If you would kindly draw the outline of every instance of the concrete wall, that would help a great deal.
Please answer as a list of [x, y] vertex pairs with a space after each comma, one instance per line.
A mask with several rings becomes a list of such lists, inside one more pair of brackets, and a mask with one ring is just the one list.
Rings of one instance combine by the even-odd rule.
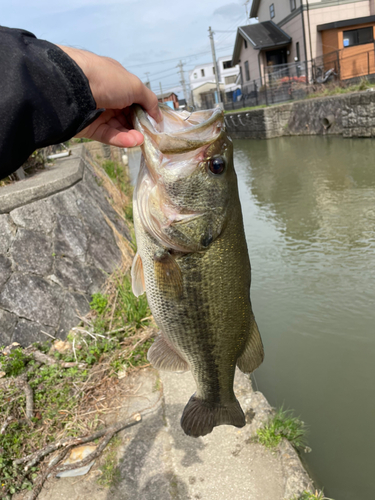
[[[225, 114], [225, 122], [229, 133], [232, 138], [248, 138], [262, 139], [290, 135], [343, 135], [343, 137], [375, 137], [375, 92], [368, 91], [316, 99], [308, 99], [291, 103], [247, 111], [229, 113]], [[332, 123], [327, 129], [327, 119]]]
[[90, 164], [92, 160], [85, 148], [79, 148], [73, 156], [59, 161], [53, 166], [25, 180], [0, 188], [0, 345], [16, 341], [23, 345], [28, 345], [33, 342], [49, 340], [43, 331], [60, 338], [65, 338], [70, 329], [79, 323], [78, 315], [85, 315], [88, 311], [92, 293], [99, 291], [110, 273], [121, 265], [122, 255], [111, 227], [106, 220], [106, 216], [119, 233], [130, 241], [129, 228], [111, 205], [109, 195], [101, 185], [101, 181]]

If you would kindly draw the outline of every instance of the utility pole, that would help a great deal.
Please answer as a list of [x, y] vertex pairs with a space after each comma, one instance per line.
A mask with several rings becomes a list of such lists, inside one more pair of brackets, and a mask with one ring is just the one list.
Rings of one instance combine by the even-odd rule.
[[212, 57], [215, 70], [215, 77], [217, 92], [217, 103], [219, 107], [223, 108], [222, 101], [221, 103], [220, 89], [218, 77], [218, 70], [216, 61], [216, 57], [214, 39], [213, 37], [214, 33], [211, 29], [211, 27], [209, 27], [209, 36], [211, 43]]
[[161, 96], [161, 100], [162, 104], [164, 102], [163, 98], [163, 94], [162, 85], [160, 81], [159, 83]]
[[182, 86], [183, 90], [184, 98], [186, 102], [187, 103], [188, 103], [188, 99], [186, 86], [184, 74], [183, 68], [183, 64], [181, 60], [177, 66], [179, 69], [180, 67], [179, 71], [181, 76], [181, 80], [180, 82]]
[[149, 76], [150, 72], [145, 72], [147, 79], [145, 83], [145, 84], [151, 91], [151, 86], [149, 78], [148, 74]]

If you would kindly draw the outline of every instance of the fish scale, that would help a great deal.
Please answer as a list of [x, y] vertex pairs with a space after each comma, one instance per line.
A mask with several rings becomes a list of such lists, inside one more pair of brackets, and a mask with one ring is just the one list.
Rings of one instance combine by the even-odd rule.
[[[134, 223], [138, 251], [132, 271], [134, 292], [138, 294], [145, 290], [152, 313], [161, 333], [149, 351], [149, 360], [157, 368], [178, 371], [191, 370], [198, 389], [186, 406], [181, 419], [182, 429], [189, 435], [196, 437], [208, 434], [216, 425], [229, 424], [239, 427], [245, 426], [245, 417], [233, 391], [233, 383], [236, 364], [246, 373], [252, 372], [263, 361], [263, 347], [252, 310], [250, 298], [250, 262], [245, 238], [231, 143], [223, 130], [223, 116], [213, 110], [219, 125], [210, 117], [201, 123], [205, 130], [204, 139], [199, 143], [199, 128], [195, 122], [197, 153], [186, 158], [181, 148], [185, 136], [179, 131], [178, 154], [173, 154], [173, 139], [154, 137], [164, 133], [154, 128], [141, 108], [134, 111], [134, 125], [146, 136], [143, 147], [144, 163], [140, 172], [134, 197]], [[219, 178], [208, 171], [212, 156], [225, 159], [225, 170]], [[149, 212], [147, 196], [152, 179], [158, 179], [153, 188], [158, 191], [159, 206]], [[167, 152], [156, 149], [158, 142], [166, 145]], [[207, 123], [211, 119], [212, 137], [207, 134]], [[163, 210], [173, 219], [167, 225]], [[191, 134], [188, 139], [187, 148], [191, 143]], [[184, 214], [188, 217], [181, 220], [180, 214]], [[175, 164], [170, 168], [172, 159]]]

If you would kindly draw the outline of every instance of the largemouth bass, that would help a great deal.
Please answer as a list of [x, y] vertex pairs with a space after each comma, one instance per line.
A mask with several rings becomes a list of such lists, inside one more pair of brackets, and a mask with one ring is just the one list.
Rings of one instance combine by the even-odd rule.
[[232, 142], [225, 132], [223, 112], [219, 109], [190, 113], [176, 112], [165, 106], [160, 106], [164, 117], [163, 124], [158, 124], [136, 105], [133, 110], [133, 126], [144, 135], [143, 156], [133, 200], [133, 209], [137, 251], [132, 268], [132, 285], [134, 294], [138, 296], [145, 292], [154, 318], [161, 331], [148, 352], [148, 360], [157, 369], [180, 372], [191, 370], [198, 389], [186, 405], [181, 418], [181, 426], [186, 434], [195, 437], [207, 435], [215, 426], [226, 424], [241, 427], [245, 425], [245, 417], [232, 389], [236, 365], [245, 373], [250, 373], [260, 365], [264, 357], [263, 346], [251, 306], [250, 295], [251, 272], [234, 167]]

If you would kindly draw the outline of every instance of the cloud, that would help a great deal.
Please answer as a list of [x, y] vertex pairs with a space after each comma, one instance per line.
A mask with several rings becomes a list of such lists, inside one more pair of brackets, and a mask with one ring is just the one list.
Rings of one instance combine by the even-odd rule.
[[233, 19], [237, 18], [243, 14], [244, 15], [246, 14], [244, 6], [237, 3], [231, 3], [222, 6], [214, 11], [213, 15], [221, 16], [226, 18]]
[[[245, 10], [240, 1], [238, 5], [227, 0], [191, 0], [187, 3], [180, 3], [176, 11], [176, 0], [160, 0], [156, 3], [152, 0], [112, 0], [64, 0], [64, 2], [51, 2], [51, 0], [16, 0], [3, 4], [1, 25], [23, 28], [33, 33], [38, 37], [55, 43], [83, 48], [99, 54], [113, 57], [145, 81], [145, 72], [150, 72], [150, 78], [158, 90], [160, 80], [164, 89], [175, 88], [181, 94], [180, 76], [176, 67], [180, 58], [184, 63], [185, 77], [188, 81], [188, 73], [197, 63], [208, 63], [211, 59], [211, 50], [208, 35], [208, 27], [218, 31], [215, 41], [218, 56], [232, 54], [236, 25], [235, 20], [241, 15], [245, 19]], [[233, 33], [219, 32], [231, 29]]]

